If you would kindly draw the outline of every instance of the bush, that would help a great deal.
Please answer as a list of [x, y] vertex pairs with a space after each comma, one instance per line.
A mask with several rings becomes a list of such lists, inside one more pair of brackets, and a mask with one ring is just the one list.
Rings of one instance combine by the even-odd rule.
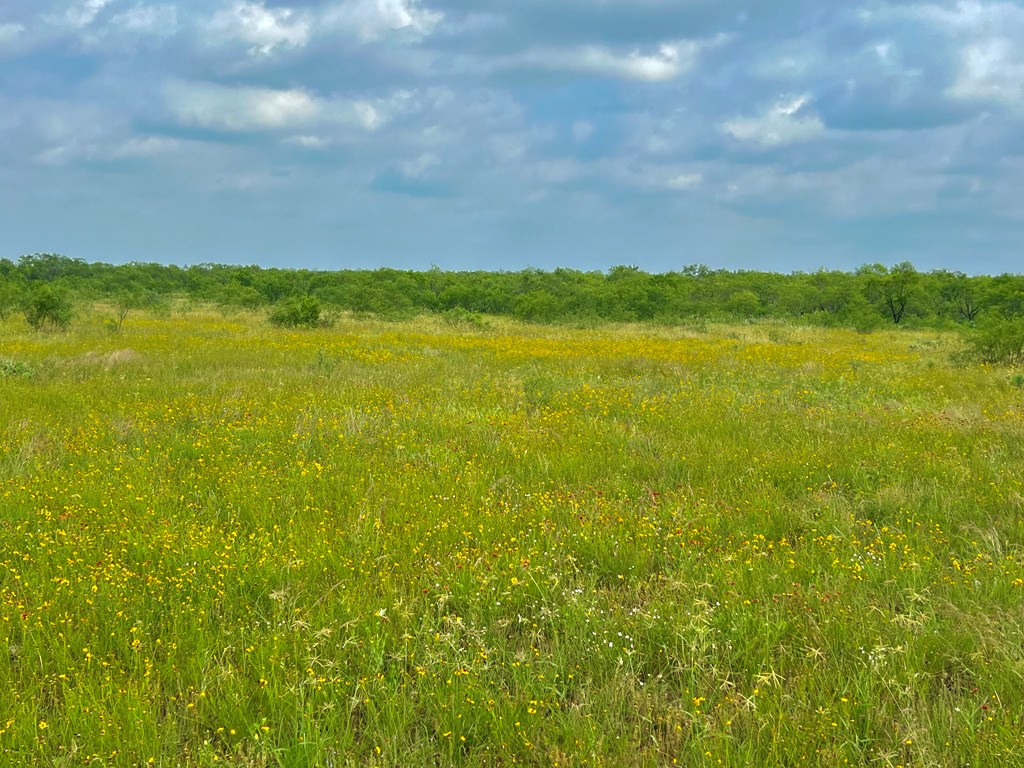
[[26, 321], [34, 328], [38, 330], [48, 325], [55, 328], [65, 328], [70, 324], [72, 313], [72, 306], [70, 300], [65, 293], [54, 290], [50, 285], [43, 285], [33, 291], [26, 301], [24, 309]]
[[1024, 363], [1024, 318], [1015, 318], [1011, 320], [1000, 318], [995, 318], [976, 329], [968, 335], [969, 356], [976, 361], [990, 364], [1017, 365]]
[[726, 303], [726, 311], [735, 316], [742, 318], [751, 318], [762, 314], [762, 304], [758, 295], [749, 289], [745, 289], [733, 292]]
[[471, 312], [461, 307], [456, 307], [442, 312], [441, 317], [446, 324], [450, 326], [470, 326], [481, 329], [489, 328], [489, 324], [485, 318], [478, 313]]
[[14, 285], [8, 284], [0, 284], [0, 321], [5, 320], [11, 312], [17, 309], [20, 304], [19, 294]]
[[271, 323], [284, 327], [305, 327], [310, 328], [325, 325], [320, 304], [316, 298], [307, 296], [301, 299], [290, 299], [284, 302], [273, 311], [269, 318]]
[[0, 378], [11, 378], [15, 377], [28, 378], [34, 376], [34, 371], [30, 366], [23, 362], [9, 359], [0, 359]]

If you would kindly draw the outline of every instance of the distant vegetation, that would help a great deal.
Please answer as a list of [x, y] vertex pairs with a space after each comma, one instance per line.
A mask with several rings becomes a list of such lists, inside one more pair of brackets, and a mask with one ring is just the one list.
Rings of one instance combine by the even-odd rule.
[[606, 272], [563, 269], [492, 272], [411, 271], [391, 269], [320, 271], [203, 264], [186, 267], [136, 262], [123, 265], [91, 263], [54, 254], [31, 254], [16, 260], [0, 259], [0, 319], [21, 310], [33, 326], [65, 326], [70, 319], [69, 299], [110, 301], [117, 317], [111, 323], [118, 331], [131, 310], [158, 307], [174, 296], [229, 308], [266, 309], [274, 324], [296, 327], [321, 325], [338, 312], [397, 319], [433, 312], [450, 319], [505, 316], [531, 322], [582, 325], [615, 322], [681, 323], [695, 320], [731, 321], [758, 318], [784, 319], [812, 325], [870, 330], [892, 325], [922, 328], [978, 327], [983, 330], [975, 341], [981, 358], [999, 357], [1001, 349], [1013, 347], [1011, 358], [1021, 356], [1012, 339], [1024, 336], [1024, 275], [974, 276], [943, 270], [922, 273], [906, 262], [889, 267], [874, 263], [850, 272], [836, 271], [784, 274], [766, 272], [713, 270], [699, 264], [664, 274], [650, 274], [629, 266], [617, 266]]

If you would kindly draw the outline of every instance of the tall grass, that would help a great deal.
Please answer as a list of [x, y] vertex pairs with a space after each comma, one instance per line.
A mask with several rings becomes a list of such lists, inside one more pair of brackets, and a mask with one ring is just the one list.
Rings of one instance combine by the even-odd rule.
[[554, 330], [496, 320], [478, 326], [423, 319], [395, 324], [341, 319], [332, 329], [285, 331], [244, 313], [230, 317], [193, 310], [165, 317], [130, 316], [118, 335], [88, 321], [64, 333], [32, 333], [10, 320], [0, 327], [0, 356], [34, 375], [0, 377], [0, 655], [0, 764], [137, 766], [554, 765], [1012, 765], [1024, 759], [1024, 549], [1024, 399], [1003, 370], [949, 365], [953, 337], [933, 333], [859, 333], [772, 325]]

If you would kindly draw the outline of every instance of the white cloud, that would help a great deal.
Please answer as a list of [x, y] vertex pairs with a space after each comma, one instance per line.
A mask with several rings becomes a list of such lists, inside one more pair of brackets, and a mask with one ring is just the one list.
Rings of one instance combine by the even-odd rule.
[[[948, 37], [958, 49], [959, 70], [953, 83], [945, 92], [948, 97], [962, 101], [994, 103], [1024, 109], [1024, 6], [1017, 2], [961, 0], [955, 3], [924, 2], [905, 5], [889, 5], [861, 12], [860, 17], [868, 22], [908, 21], [918, 24], [924, 23]], [[889, 51], [880, 47], [877, 54], [885, 60]]]
[[984, 44], [970, 44], [963, 49], [961, 57], [961, 68], [955, 81], [947, 93], [954, 98], [967, 101], [984, 101], [1001, 103], [1011, 107], [1024, 109], [1024, 58], [1017, 47], [1008, 39], [996, 39]]
[[739, 117], [726, 121], [721, 127], [727, 134], [740, 141], [757, 145], [763, 148], [769, 148], [816, 139], [825, 133], [825, 126], [820, 117], [806, 110], [810, 98], [805, 95], [777, 102], [756, 117]]
[[376, 106], [369, 102], [365, 101], [357, 101], [352, 104], [356, 116], [359, 122], [368, 130], [375, 130], [382, 125], [384, 120]]
[[670, 81], [690, 71], [694, 67], [701, 45], [692, 41], [662, 43], [656, 51], [644, 52], [636, 50], [625, 53], [616, 52], [606, 47], [593, 45], [570, 49], [538, 49], [507, 59], [508, 64], [540, 67], [546, 69], [570, 71], [633, 80], [652, 82]]
[[129, 33], [162, 37], [173, 36], [178, 30], [178, 12], [176, 6], [164, 4], [162, 5], [137, 5], [114, 16], [110, 21], [111, 26]]
[[961, 0], [954, 5], [930, 3], [912, 5], [905, 9], [893, 8], [894, 13], [902, 13], [943, 26], [951, 31], [978, 34], [992, 34], [1006, 29], [1006, 25], [1024, 20], [1024, 10], [1017, 3], [997, 2], [981, 2], [977, 0]]
[[[373, 101], [336, 98], [322, 98], [301, 89], [282, 90], [252, 87], [230, 87], [204, 82], [173, 81], [165, 89], [165, 101], [173, 117], [182, 125], [234, 132], [252, 132], [310, 128], [325, 129], [344, 127], [354, 127], [367, 131], [376, 131], [402, 112], [403, 106], [409, 99], [409, 94], [403, 91]], [[295, 134], [284, 141], [312, 148], [327, 145], [318, 143], [329, 141], [317, 132]]]
[[115, 138], [110, 135], [110, 126], [92, 126], [88, 129], [76, 132], [69, 126], [63, 130], [56, 126], [51, 126], [56, 129], [52, 138], [60, 138], [57, 142], [35, 155], [36, 161], [49, 166], [63, 166], [79, 161], [104, 161], [143, 158], [173, 151], [182, 145], [182, 141], [165, 137], [145, 136], [126, 138]]
[[113, 0], [76, 0], [61, 16], [50, 15], [43, 17], [47, 23], [57, 26], [65, 26], [77, 29], [83, 29], [91, 25], [105, 8], [110, 4]]
[[15, 23], [0, 24], [0, 45], [14, 42], [24, 33], [25, 29], [24, 25]]
[[323, 114], [324, 105], [317, 98], [302, 90], [279, 90], [247, 87], [233, 88], [206, 83], [173, 82], [166, 89], [167, 104], [175, 118], [185, 125], [237, 132], [280, 129], [310, 124]]
[[417, 38], [421, 38], [431, 34], [444, 18], [444, 14], [422, 6], [419, 0], [344, 0], [331, 8], [324, 14], [322, 22], [325, 27], [339, 29], [351, 32], [364, 41], [377, 40], [390, 33], [399, 31]]
[[239, 41], [249, 45], [249, 52], [254, 55], [268, 55], [280, 48], [301, 48], [309, 42], [312, 29], [311, 19], [288, 8], [266, 8], [262, 2], [247, 2], [237, 0], [231, 7], [216, 13], [210, 21], [207, 31], [207, 39], [214, 43]]
[[429, 152], [424, 152], [417, 157], [400, 163], [396, 166], [402, 174], [410, 178], [421, 178], [431, 169], [440, 164], [440, 159], [435, 153]]
[[284, 139], [284, 143], [289, 145], [298, 146], [307, 149], [324, 149], [330, 146], [332, 142], [327, 139], [317, 135], [295, 135]]
[[684, 173], [672, 177], [667, 180], [665, 185], [668, 189], [676, 191], [683, 191], [688, 190], [700, 185], [703, 180], [703, 175], [695, 173]]

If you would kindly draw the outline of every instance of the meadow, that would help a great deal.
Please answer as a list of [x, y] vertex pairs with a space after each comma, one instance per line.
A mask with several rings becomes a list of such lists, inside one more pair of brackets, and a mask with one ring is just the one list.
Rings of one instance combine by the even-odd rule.
[[567, 329], [493, 320], [485, 327], [424, 317], [399, 323], [341, 317], [332, 328], [292, 331], [271, 327], [262, 315], [192, 308], [157, 317], [134, 312], [114, 334], [99, 308], [64, 332], [31, 332], [19, 317], [0, 322], [0, 661], [0, 766], [160, 766], [1008, 766], [1024, 763], [1024, 392], [1010, 369], [950, 362], [961, 341], [953, 332], [884, 331], [867, 334], [772, 323]]

